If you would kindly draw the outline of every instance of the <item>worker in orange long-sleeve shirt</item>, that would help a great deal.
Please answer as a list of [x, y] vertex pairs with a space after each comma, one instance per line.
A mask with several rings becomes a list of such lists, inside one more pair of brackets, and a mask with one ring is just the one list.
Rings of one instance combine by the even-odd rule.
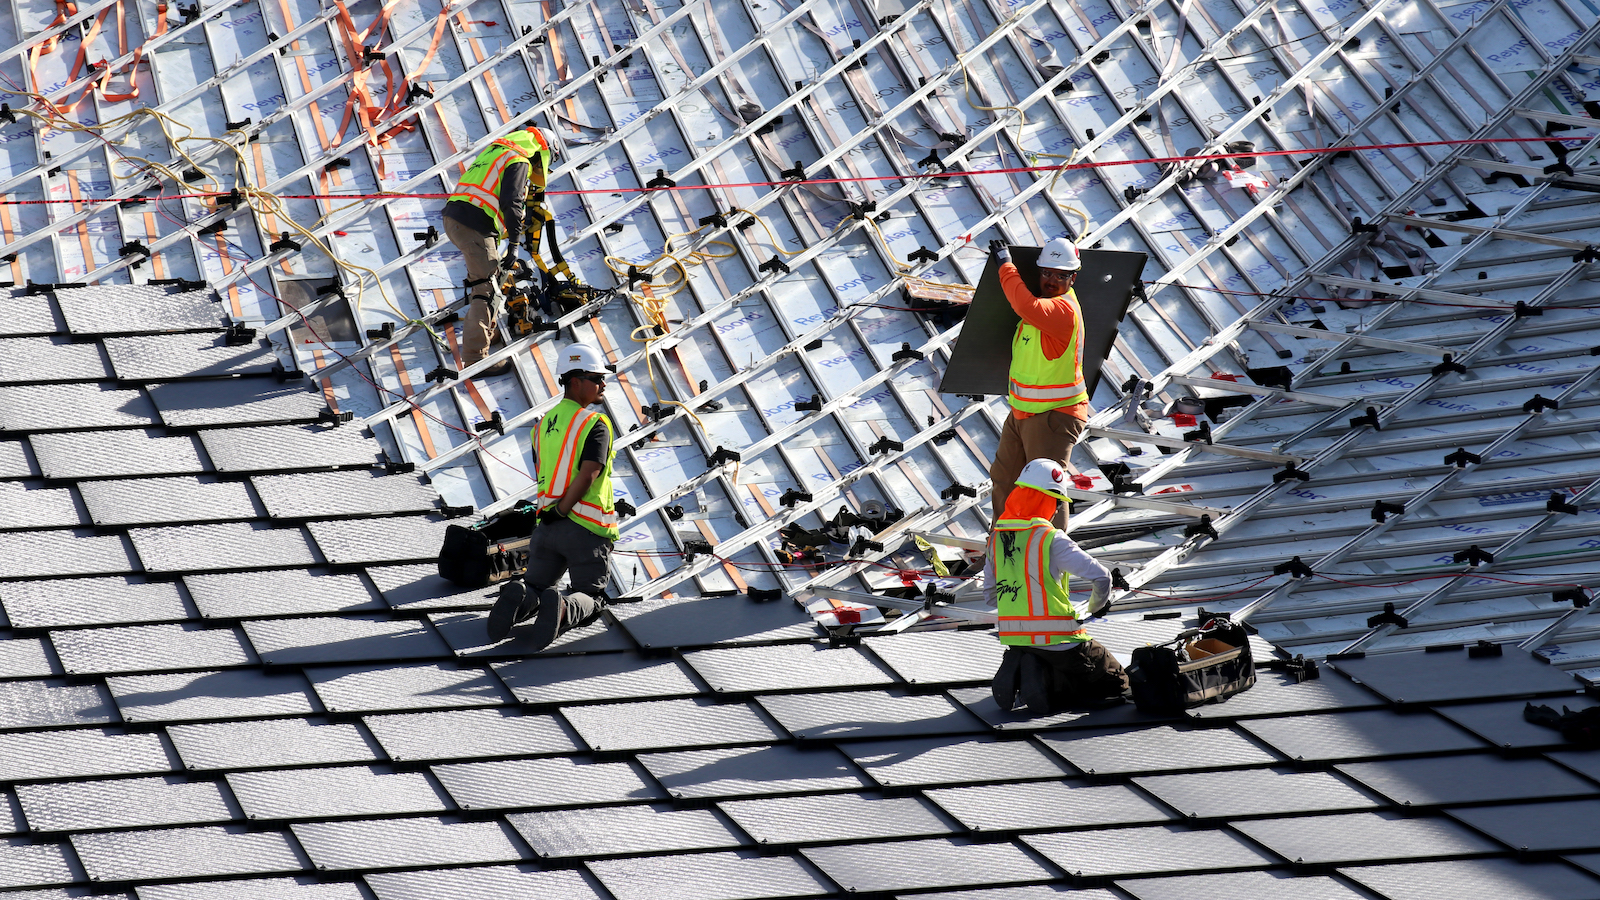
[[[1077, 248], [1065, 237], [1049, 242], [1040, 252], [1038, 268], [1042, 297], [1036, 297], [1025, 284], [1003, 241], [991, 241], [990, 248], [1001, 262], [999, 276], [1006, 298], [1021, 319], [1013, 336], [1008, 398], [1011, 410], [1002, 429], [997, 454], [991, 466], [993, 516], [998, 521], [1019, 474], [1030, 459], [1058, 460], [1066, 470], [1070, 450], [1085, 430], [1088, 414], [1088, 394], [1082, 368], [1083, 324], [1079, 305], [1072, 288], [1081, 265]], [[1065, 528], [1067, 504], [1060, 504], [1052, 519], [1057, 528]]]

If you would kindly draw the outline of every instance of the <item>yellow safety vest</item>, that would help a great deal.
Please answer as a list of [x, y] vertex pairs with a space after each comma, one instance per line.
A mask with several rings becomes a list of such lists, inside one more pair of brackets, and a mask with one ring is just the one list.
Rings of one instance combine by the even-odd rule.
[[[1024, 412], [1037, 414], [1053, 409], [1071, 406], [1088, 400], [1082, 369], [1083, 324], [1080, 310], [1076, 316], [1073, 336], [1065, 352], [1055, 360], [1046, 358], [1043, 347], [1043, 336], [1039, 329], [1024, 322], [1019, 322], [1013, 337], [1009, 392], [1009, 402], [1012, 407]], [[1077, 310], [1076, 294], [1070, 291], [1065, 296]]]
[[989, 554], [995, 565], [999, 620], [997, 629], [1000, 642], [1010, 645], [1041, 645], [1089, 641], [1091, 637], [1080, 625], [1068, 592], [1069, 576], [1064, 572], [1057, 578], [1051, 578], [1049, 569], [1050, 551], [1057, 530], [1048, 519], [998, 519], [990, 539]]
[[[465, 201], [482, 210], [490, 216], [497, 236], [503, 236], [507, 230], [501, 214], [501, 183], [506, 167], [517, 162], [536, 162], [547, 176], [550, 152], [540, 139], [530, 132], [518, 131], [494, 141], [480, 153], [462, 176], [449, 201]], [[534, 186], [530, 178], [529, 189]]]
[[581, 407], [574, 401], [564, 398], [538, 425], [536, 439], [538, 492], [535, 504], [542, 509], [559, 501], [578, 472], [581, 452], [591, 430], [598, 422], [604, 421], [613, 439], [611, 449], [600, 472], [588, 490], [569, 512], [569, 518], [596, 534], [614, 541], [620, 535], [610, 478], [615, 454], [615, 428], [604, 414]]

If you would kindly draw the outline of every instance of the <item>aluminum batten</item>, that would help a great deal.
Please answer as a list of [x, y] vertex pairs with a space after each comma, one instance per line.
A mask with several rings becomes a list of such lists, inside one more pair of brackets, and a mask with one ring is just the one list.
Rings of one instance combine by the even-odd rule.
[[[359, 135], [321, 152], [311, 135], [312, 107], [338, 103], [347, 89], [351, 64], [337, 60], [339, 39], [330, 11], [298, 16], [293, 31], [281, 27], [273, 4], [237, 3], [201, 11], [200, 21], [152, 39], [172, 46], [203, 33], [204, 52], [221, 63], [240, 45], [239, 62], [198, 83], [182, 84], [183, 66], [167, 75], [160, 50], [153, 74], [138, 73], [153, 107], [204, 97], [218, 119], [239, 120], [251, 113], [238, 105], [271, 99], [256, 92], [273, 83], [291, 96], [301, 59], [322, 59], [277, 53], [299, 36], [335, 62], [308, 94], [280, 101], [280, 110], [245, 129], [269, 144], [296, 132], [310, 151], [270, 180], [273, 188], [297, 193], [316, 186], [328, 159], [353, 156], [357, 185], [432, 190], [448, 189], [454, 163], [470, 155], [469, 143], [506, 130], [493, 91], [484, 89], [483, 73], [495, 72], [496, 83], [556, 91], [534, 105], [504, 104], [513, 118], [532, 108], [552, 110], [611, 132], [556, 127], [569, 153], [552, 186], [579, 186], [596, 173], [622, 168], [597, 183], [621, 189], [642, 184], [658, 164], [634, 162], [653, 156], [683, 162], [667, 169], [675, 179], [760, 180], [778, 175], [761, 157], [749, 163], [734, 158], [754, 148], [754, 131], [783, 115], [773, 139], [794, 140], [808, 171], [857, 159], [903, 177], [903, 186], [878, 199], [896, 215], [884, 232], [914, 232], [881, 245], [861, 222], [836, 235], [816, 228], [837, 218], [841, 210], [800, 190], [727, 192], [729, 199], [769, 220], [782, 242], [802, 248], [790, 275], [761, 277], [755, 266], [773, 254], [759, 231], [718, 230], [698, 237], [730, 239], [738, 257], [711, 262], [721, 281], [697, 268], [686, 290], [667, 301], [682, 324], [655, 345], [654, 374], [665, 399], [685, 402], [707, 424], [705, 434], [680, 415], [661, 423], [645, 422], [632, 407], [655, 402], [643, 353], [628, 352], [627, 333], [640, 323], [633, 312], [612, 299], [591, 325], [579, 313], [562, 317], [561, 323], [620, 351], [634, 394], [614, 390], [613, 412], [624, 430], [638, 425], [621, 484], [642, 512], [623, 547], [673, 554], [688, 534], [742, 549], [739, 560], [749, 563], [776, 563], [767, 545], [778, 525], [794, 520], [814, 528], [817, 514], [876, 498], [904, 508], [930, 507], [918, 515], [920, 528], [938, 528], [946, 517], [958, 535], [982, 535], [981, 502], [941, 511], [928, 498], [950, 483], [981, 487], [999, 408], [963, 408], [931, 394], [949, 337], [898, 310], [848, 309], [850, 303], [894, 301], [896, 257], [919, 245], [936, 247], [946, 258], [933, 265], [945, 278], [974, 277], [981, 259], [966, 248], [966, 234], [981, 247], [980, 230], [997, 221], [1019, 243], [1084, 226], [1067, 207], [1076, 201], [1090, 217], [1092, 236], [1110, 245], [1148, 251], [1162, 264], [1152, 301], [1132, 314], [1110, 362], [1117, 382], [1135, 374], [1152, 378], [1163, 398], [1208, 382], [1211, 366], [1242, 374], [1246, 359], [1261, 366], [1281, 348], [1297, 351], [1308, 326], [1287, 321], [1310, 315], [1303, 310], [1283, 316], [1274, 300], [1236, 302], [1205, 288], [1309, 294], [1358, 291], [1370, 285], [1371, 260], [1353, 272], [1347, 262], [1364, 254], [1368, 236], [1347, 234], [1350, 211], [1381, 227], [1386, 247], [1425, 224], [1436, 207], [1454, 211], [1487, 192], [1468, 182], [1491, 164], [1511, 173], [1541, 167], [1491, 159], [1491, 151], [1394, 151], [1341, 160], [1321, 157], [1301, 169], [1278, 159], [1260, 165], [1288, 181], [1254, 196], [1234, 187], [1177, 187], [1178, 171], [1162, 173], [1151, 165], [1063, 175], [1052, 192], [1049, 176], [984, 176], [990, 159], [1007, 166], [1062, 140], [1061, 152], [1090, 150], [1102, 158], [1164, 156], [1188, 146], [1214, 147], [1241, 136], [1264, 148], [1505, 134], [1531, 135], [1548, 123], [1578, 125], [1591, 120], [1549, 87], [1571, 80], [1567, 62], [1595, 52], [1594, 31], [1574, 5], [1552, 1], [1517, 11], [1507, 4], [1436, 6], [1428, 2], [1351, 7], [1343, 17], [1284, 3], [1237, 8], [1225, 3], [1154, 3], [1133, 9], [1114, 4], [1082, 11], [1035, 2], [1017, 20], [1001, 19], [989, 6], [918, 4], [882, 28], [832, 5], [813, 0], [786, 10], [758, 9], [746, 3], [697, 4], [651, 13], [621, 3], [594, 8], [617, 40], [598, 41], [587, 10], [574, 7], [556, 13], [551, 30], [527, 7], [477, 3], [449, 21], [440, 57], [426, 73], [413, 71], [432, 35], [433, 13], [407, 10], [392, 39], [379, 38], [376, 47], [409, 74], [433, 82], [436, 96], [419, 104], [425, 132], [400, 135], [392, 148], [365, 148]], [[280, 341], [280, 353], [323, 381], [335, 403], [372, 421], [387, 444], [435, 475], [450, 502], [502, 509], [526, 492], [527, 444], [523, 436], [487, 436], [493, 457], [465, 437], [416, 415], [411, 406], [374, 393], [361, 379], [367, 376], [398, 392], [411, 391], [429, 412], [464, 430], [498, 409], [511, 424], [527, 424], [549, 404], [551, 389], [538, 364], [520, 347], [512, 348], [522, 367], [517, 377], [465, 387], [452, 383], [424, 389], [427, 373], [450, 357], [439, 354], [426, 333], [384, 309], [369, 278], [359, 319], [337, 295], [320, 301], [329, 315], [355, 323], [335, 348], [358, 356], [359, 376], [326, 350]], [[238, 262], [225, 275], [210, 241], [156, 220], [157, 234], [147, 233], [140, 206], [107, 214], [86, 204], [83, 210], [24, 228], [8, 227], [0, 254], [21, 250], [19, 275], [37, 281], [69, 280], [87, 241], [94, 277], [144, 279], [151, 271], [114, 256], [117, 245], [144, 239], [170, 269], [239, 288], [241, 318], [277, 329], [296, 325], [244, 279], [253, 277], [274, 293], [300, 290], [292, 281], [324, 283], [331, 269], [308, 247], [294, 259], [265, 253], [267, 224], [242, 210], [223, 216], [230, 224], [228, 252], [258, 259]], [[1395, 322], [1405, 314], [1397, 311], [1359, 321], [1360, 333], [1346, 335], [1338, 329], [1354, 314], [1327, 313], [1327, 337], [1342, 341], [1316, 361], [1287, 361], [1296, 372], [1295, 391], [1256, 402], [1216, 429], [1217, 442], [1266, 459], [1317, 457], [1331, 462], [1317, 424], [1342, 422], [1380, 397], [1356, 383], [1327, 383], [1314, 373], [1338, 358], [1365, 367], [1433, 345], [1420, 327]], [[298, 202], [300, 211], [333, 214], [314, 231], [348, 255], [363, 254], [408, 318], [437, 320], [452, 301], [440, 250], [420, 248], [411, 238], [437, 210], [437, 201], [378, 200], [335, 212], [336, 203]], [[670, 235], [694, 226], [684, 220], [717, 210], [698, 196], [622, 198], [589, 195], [555, 202], [564, 219], [562, 240], [590, 283], [611, 284], [594, 251], [646, 262]], [[1172, 446], [1171, 434], [1132, 461], [1165, 460], [1141, 475], [1148, 494], [1172, 485], [1192, 484], [1207, 510], [1232, 508], [1232, 515], [1214, 516], [1225, 545], [1256, 509], [1271, 522], [1291, 517], [1300, 501], [1336, 531], [1365, 516], [1364, 509], [1330, 510], [1314, 497], [1282, 496], [1301, 489], [1297, 481], [1249, 504], [1245, 483], [1259, 486], [1272, 470]], [[1541, 243], [1566, 251], [1587, 247], [1594, 229], [1564, 230], [1559, 213], [1579, 211], [1526, 195], [1486, 232], [1474, 219], [1441, 223], [1440, 231], [1469, 231], [1467, 245], [1422, 248], [1433, 277], [1403, 279], [1396, 296], [1465, 303], [1476, 283], [1443, 284], [1447, 275], [1522, 234], [1542, 236]], [[1137, 587], [1207, 597], [1205, 565], [1222, 547], [1167, 552], [1139, 544], [1113, 548], [1124, 564], [1141, 563], [1130, 578]], [[708, 559], [679, 569], [671, 556], [639, 564], [659, 571], [634, 585], [666, 590], [694, 577], [694, 592], [801, 586], [809, 575], [735, 570]], [[113, 167], [103, 148], [87, 141], [44, 160], [41, 150], [63, 143], [34, 136], [4, 145], [17, 195], [61, 180], [44, 176], [50, 167], [104, 173]], [[885, 126], [896, 122], [901, 133], [951, 128], [964, 139], [943, 155], [972, 167], [958, 182], [918, 183], [911, 149], [897, 147]], [[1547, 51], [1537, 40], [1519, 52], [1536, 59], [1514, 87], [1490, 44], [1472, 45], [1469, 35], [1492, 43], [1501, 31], [1523, 37], [1535, 32], [1522, 21], [1538, 13], [1538, 34], [1559, 32], [1548, 17], [1574, 22], [1577, 37]], [[756, 121], [734, 129], [704, 108], [703, 90], [722, 96], [724, 76], [737, 76], [756, 90], [765, 113]], [[1385, 452], [1367, 445], [1405, 450], [1405, 437], [1388, 437], [1410, 417], [1409, 411], [1384, 419], [1384, 432], [1349, 442], [1378, 473], [1327, 473], [1328, 478], [1383, 474]], [[1109, 430], [1121, 410], [1108, 409], [1077, 461], [1081, 469], [1122, 456], [1125, 427]], [[1081, 511], [1074, 527], [1107, 529], [1161, 512], [1105, 503]], [[1350, 412], [1284, 417], [1282, 400], [1349, 396]], [[256, 26], [286, 36], [279, 40], [234, 41], [222, 23], [261, 14]], [[1038, 69], [1024, 26], [1045, 37], [1065, 68], [1048, 76]], [[895, 89], [878, 119], [840, 108], [847, 102], [868, 109], [861, 81], [879, 90]], [[990, 114], [966, 104], [963, 66], [974, 71], [973, 102], [982, 106], [1016, 103], [1027, 111], [1026, 124], [1011, 113]], [[743, 466], [709, 471], [699, 462], [719, 446], [749, 452]], [[1488, 285], [1540, 277], [1537, 263], [1501, 262]], [[818, 498], [789, 515], [778, 514], [774, 498], [789, 486], [809, 490]], [[723, 19], [731, 54], [695, 37], [707, 14]], [[790, 315], [797, 291], [810, 295], [853, 280], [860, 284], [828, 293], [803, 315]], [[823, 410], [807, 417], [782, 408], [794, 397], [822, 394]], [[1489, 291], [1479, 302], [1502, 309], [1525, 296], [1508, 286]], [[669, 41], [686, 61], [711, 63], [706, 71], [684, 74], [671, 54], [652, 55]], [[929, 357], [893, 365], [886, 356], [904, 340]], [[875, 458], [867, 447], [884, 436], [907, 447]], [[191, 199], [183, 216], [202, 226], [216, 220]], [[13, 23], [54, 12], [14, 3]], [[1483, 428], [1428, 420], [1417, 424], [1474, 435]], [[390, 322], [397, 326], [394, 339], [367, 339], [364, 333]], [[557, 49], [569, 58], [566, 78], [550, 79]], [[756, 75], [780, 84], [802, 81], [801, 91], [771, 91]], [[832, 43], [792, 26], [809, 17]], [[377, 209], [404, 205], [403, 218], [373, 219]], [[662, 510], [688, 500], [686, 518], [668, 519]], [[466, 106], [486, 110], [483, 120], [453, 119]], [[18, 80], [29, 78], [13, 52], [6, 72]], [[1301, 586], [1299, 594], [1348, 593], [1348, 589]], [[1288, 441], [1263, 437], [1265, 424], [1295, 436]], [[963, 439], [936, 443], [933, 438], [958, 425]], [[606, 224], [628, 216], [623, 234], [606, 234]], [[1497, 382], [1539, 375], [1495, 373], [1485, 391]], [[618, 564], [623, 584], [631, 582], [632, 558]], [[118, 106], [96, 101], [101, 119], [116, 115]], [[598, 56], [604, 65], [582, 70], [572, 62]], [[1440, 536], [1439, 551], [1458, 549], [1459, 538]], [[1116, 394], [1110, 385], [1095, 399], [1109, 408]], [[406, 177], [377, 178], [379, 162]], [[1350, 596], [1329, 602], [1342, 609], [1365, 601]], [[1563, 359], [1557, 348], [1535, 353], [1544, 361]], [[552, 335], [534, 341], [535, 353], [546, 354]], [[374, 10], [356, 7], [357, 25], [364, 25]], [[138, 193], [112, 179], [115, 197]], [[917, 72], [932, 73], [926, 86], [912, 89]], [[1480, 310], [1464, 310], [1455, 320], [1468, 325]], [[1384, 265], [1406, 264], [1380, 247]], [[1447, 205], [1410, 209], [1431, 196]], [[273, 78], [251, 73], [269, 64], [278, 69]], [[1575, 151], [1571, 158], [1581, 173], [1588, 157]], [[41, 64], [41, 77], [58, 63], [47, 55]], [[961, 65], [949, 47], [969, 48]], [[1279, 541], [1284, 556], [1293, 555], [1293, 541]], [[1259, 332], [1272, 332], [1280, 342], [1264, 344]], [[805, 349], [818, 338], [828, 341], [820, 351]], [[836, 116], [846, 127], [818, 127]], [[1392, 183], [1388, 205], [1374, 205]], [[1315, 495], [1321, 471], [1304, 488]], [[1575, 267], [1570, 277], [1584, 279], [1588, 268]], [[1305, 617], [1304, 601], [1296, 599], [1296, 617]], [[804, 326], [788, 320], [821, 315]], [[1124, 188], [1145, 189], [1130, 201]], [[1391, 222], [1380, 215], [1385, 208], [1398, 213]], [[233, 151], [205, 150], [212, 159]], [[1374, 355], [1346, 356], [1358, 347]], [[1572, 299], [1574, 288], [1550, 303]], [[160, 144], [143, 126], [134, 130]], [[844, 39], [860, 35], [859, 49]], [[727, 411], [708, 412], [711, 401]], [[760, 36], [741, 43], [742, 32]], [[852, 466], [862, 474], [842, 478]], [[336, 127], [339, 107], [327, 122]], [[1213, 120], [1205, 131], [1194, 123]], [[1522, 152], [1510, 146], [1500, 156]]]

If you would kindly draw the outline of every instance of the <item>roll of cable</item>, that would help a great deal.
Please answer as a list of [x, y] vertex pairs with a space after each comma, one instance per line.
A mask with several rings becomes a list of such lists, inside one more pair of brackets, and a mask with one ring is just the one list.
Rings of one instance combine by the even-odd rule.
[[1166, 416], [1178, 415], [1197, 416], [1205, 413], [1205, 406], [1200, 400], [1191, 396], [1184, 396], [1174, 399], [1165, 412]]

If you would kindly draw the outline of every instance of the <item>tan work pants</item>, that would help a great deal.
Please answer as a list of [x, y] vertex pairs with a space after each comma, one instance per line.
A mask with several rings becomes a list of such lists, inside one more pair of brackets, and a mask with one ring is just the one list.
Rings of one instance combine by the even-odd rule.
[[486, 356], [495, 334], [496, 322], [503, 302], [497, 279], [499, 260], [497, 253], [498, 240], [492, 235], [477, 231], [447, 216], [444, 221], [445, 236], [463, 253], [469, 283], [485, 280], [468, 288], [469, 302], [463, 330], [461, 361], [465, 367], [480, 361]]
[[[1029, 461], [1039, 458], [1052, 459], [1066, 466], [1070, 451], [1085, 429], [1086, 421], [1054, 409], [1022, 420], [1008, 412], [991, 469], [993, 516], [997, 521], [1001, 517], [1007, 498], [1015, 486], [1015, 480]], [[1067, 520], [1067, 504], [1061, 503], [1052, 521], [1059, 528], [1064, 528]]]

